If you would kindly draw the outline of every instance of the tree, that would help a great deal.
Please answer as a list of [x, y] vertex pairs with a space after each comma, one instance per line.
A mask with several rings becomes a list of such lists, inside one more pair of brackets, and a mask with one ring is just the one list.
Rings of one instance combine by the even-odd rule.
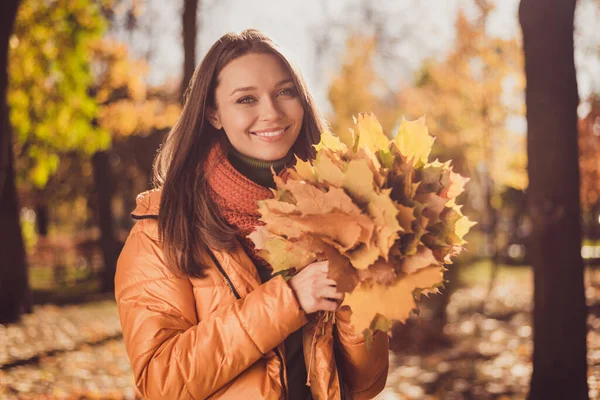
[[[146, 62], [130, 58], [126, 45], [107, 38], [97, 42], [92, 46], [96, 73], [94, 86], [92, 90], [99, 106], [98, 127], [110, 132], [112, 141], [133, 135], [147, 135], [155, 129], [159, 130], [171, 126], [179, 115], [179, 107], [157, 98], [148, 98], [146, 81], [147, 67]], [[95, 152], [91, 159], [95, 185], [96, 220], [100, 229], [100, 237], [99, 244], [103, 255], [104, 267], [102, 279], [102, 291], [111, 293], [114, 289], [114, 276], [116, 269], [116, 264], [122, 245], [115, 235], [114, 217], [112, 207], [112, 198], [115, 191], [115, 181], [110, 164], [111, 151], [108, 149]]]
[[527, 141], [529, 186], [528, 193], [528, 208], [533, 224], [530, 255], [534, 270], [533, 353], [533, 371], [529, 399], [588, 399], [586, 344], [586, 328], [587, 309], [584, 288], [584, 267], [581, 255], [581, 235], [577, 131], [577, 109], [579, 101], [574, 60], [573, 30], [576, 0], [554, 1], [522, 0], [519, 9], [519, 18], [523, 34], [526, 83], [526, 100], [528, 131]]
[[352, 117], [361, 112], [374, 112], [381, 124], [386, 134], [390, 134], [400, 116], [400, 112], [396, 107], [394, 94], [375, 70], [374, 61], [377, 43], [375, 37], [364, 37], [357, 33], [353, 33], [348, 37], [343, 63], [340, 71], [329, 87], [329, 98], [333, 111], [329, 119], [334, 133], [346, 131], [352, 126]]
[[[500, 234], [498, 227], [499, 214], [508, 212], [501, 202], [507, 197], [502, 195], [508, 188], [523, 190], [527, 187], [525, 138], [524, 133], [511, 131], [508, 127], [508, 120], [523, 118], [524, 109], [522, 98], [516, 93], [523, 83], [522, 56], [517, 40], [492, 37], [486, 31], [487, 18], [493, 9], [493, 4], [485, 0], [477, 0], [476, 5], [479, 15], [474, 19], [467, 18], [463, 11], [459, 11], [455, 24], [457, 37], [454, 47], [443, 61], [426, 60], [417, 74], [413, 85], [399, 90], [399, 101], [404, 112], [410, 119], [425, 115], [431, 131], [436, 137], [435, 154], [443, 161], [452, 158], [455, 171], [472, 178], [468, 185], [466, 205], [470, 213], [479, 224], [477, 229], [485, 234], [480, 247], [492, 260], [493, 266], [487, 294], [491, 292], [499, 266], [497, 261], [500, 251], [508, 245], [508, 235]], [[446, 306], [457, 282], [459, 262], [445, 273], [449, 283], [441, 296], [434, 296], [430, 302], [436, 319], [442, 326], [446, 320]], [[481, 307], [484, 312], [486, 302], [482, 302]]]
[[19, 10], [13, 35], [11, 39], [9, 101], [11, 108], [10, 118], [15, 131], [15, 150], [18, 157], [25, 161], [20, 172], [20, 184], [31, 183], [34, 188], [43, 188], [49, 177], [58, 167], [61, 152], [77, 150], [89, 155], [102, 148], [107, 148], [110, 143], [110, 134], [91, 123], [98, 117], [98, 106], [90, 90], [94, 78], [91, 68], [91, 44], [100, 38], [106, 28], [106, 22], [98, 5], [93, 1], [81, 1], [57, 0], [49, 2], [41, 2], [34, 0], [24, 0]]
[[600, 139], [600, 98], [597, 94], [589, 100], [590, 106], [590, 113], [579, 121], [579, 163], [581, 179], [580, 192], [584, 227], [583, 225], [584, 238], [600, 239]]
[[581, 188], [580, 193], [582, 206], [585, 211], [589, 211], [600, 203], [600, 103], [600, 97], [590, 99], [591, 109], [587, 116], [579, 121], [579, 157], [581, 180]]
[[[10, 40], [10, 51], [8, 99], [10, 106], [10, 121], [15, 133], [14, 141], [8, 144], [15, 153], [19, 162], [16, 170], [19, 185], [37, 193], [35, 206], [41, 213], [41, 220], [48, 216], [47, 198], [42, 193], [49, 178], [59, 167], [61, 154], [78, 151], [89, 154], [110, 144], [110, 136], [92, 123], [97, 117], [98, 107], [89, 89], [93, 79], [90, 63], [90, 43], [99, 38], [106, 28], [100, 7], [96, 2], [60, 0], [41, 2], [34, 0], [24, 0], [20, 6]], [[21, 243], [18, 247], [15, 243], [13, 251], [25, 252]], [[48, 227], [40, 226], [42, 231]]]
[[[426, 114], [430, 130], [437, 136], [438, 154], [441, 159], [450, 158], [454, 160], [455, 169], [472, 178], [468, 194], [474, 198], [479, 196], [486, 205], [497, 202], [501, 192], [507, 187], [524, 190], [527, 186], [525, 146], [524, 137], [520, 132], [513, 132], [506, 126], [509, 119], [522, 117], [524, 111], [521, 97], [515, 95], [523, 82], [522, 57], [517, 40], [491, 37], [485, 32], [486, 21], [494, 6], [487, 1], [481, 0], [477, 2], [480, 14], [474, 22], [467, 19], [463, 12], [459, 12], [456, 24], [457, 37], [455, 47], [443, 62], [426, 61], [417, 75], [414, 86], [400, 90], [400, 102], [403, 110], [412, 118]], [[486, 226], [493, 225], [492, 221], [480, 221]], [[494, 219], [489, 214], [486, 219]], [[510, 101], [505, 100], [510, 94]]]
[[181, 96], [185, 95], [187, 89], [192, 77], [194, 71], [196, 67], [196, 54], [197, 32], [197, 12], [199, 4], [199, 0], [184, 0], [184, 7], [182, 15], [184, 54], [183, 76], [181, 86]]
[[12, 130], [9, 119], [9, 106], [7, 101], [9, 51], [10, 40], [19, 5], [19, 0], [8, 0], [1, 3], [0, 8], [0, 324], [18, 321], [22, 313], [29, 311], [31, 305], [28, 299], [28, 281], [24, 245], [20, 228], [18, 203], [16, 189], [14, 163], [14, 157], [12, 149]]

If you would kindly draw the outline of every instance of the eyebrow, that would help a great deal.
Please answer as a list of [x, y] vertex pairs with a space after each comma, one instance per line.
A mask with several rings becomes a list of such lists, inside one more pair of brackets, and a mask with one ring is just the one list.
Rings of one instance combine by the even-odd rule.
[[[230, 96], [231, 96], [237, 92], [245, 91], [256, 90], [256, 87], [252, 86], [247, 86], [249, 87], [243, 87], [234, 89], [230, 94]], [[287, 78], [277, 83], [275, 86], [278, 87], [290, 82], [294, 82], [292, 78]]]

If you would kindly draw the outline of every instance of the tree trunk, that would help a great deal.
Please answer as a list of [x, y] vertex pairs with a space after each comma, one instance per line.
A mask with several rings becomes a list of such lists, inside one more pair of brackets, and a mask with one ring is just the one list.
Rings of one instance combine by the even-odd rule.
[[183, 27], [184, 59], [184, 65], [183, 78], [181, 86], [181, 95], [184, 96], [193, 75], [196, 65], [196, 53], [197, 31], [197, 18], [198, 0], [184, 0], [184, 8], [182, 17]]
[[113, 186], [111, 180], [109, 157], [108, 151], [100, 151], [93, 154], [92, 161], [97, 203], [97, 214], [98, 224], [101, 232], [100, 243], [104, 267], [102, 275], [102, 292], [110, 292], [114, 291], [114, 277], [116, 269], [116, 263], [118, 258], [119, 248], [114, 235], [114, 229], [112, 207], [112, 203]]
[[534, 334], [533, 367], [529, 399], [588, 399], [586, 347], [586, 324], [587, 310], [584, 289], [584, 268], [581, 256], [581, 234], [577, 131], [577, 117], [578, 97], [574, 58], [573, 30], [576, 0], [521, 0], [519, 16], [523, 34], [525, 58], [525, 72], [527, 81], [526, 98], [528, 130], [528, 173], [529, 177], [528, 206], [534, 227], [531, 239], [531, 259], [534, 271], [534, 299], [533, 328]]
[[15, 179], [14, 162], [12, 148], [12, 135], [9, 120], [9, 110], [7, 102], [8, 70], [8, 56], [9, 42], [19, 4], [19, 0], [5, 0], [0, 5], [0, 324], [15, 322], [19, 320], [22, 313], [31, 311], [31, 299], [29, 291], [25, 250], [20, 226], [19, 211]]
[[38, 199], [35, 206], [36, 222], [36, 231], [39, 236], [44, 237], [48, 236], [49, 216], [49, 210], [47, 202], [44, 200]]

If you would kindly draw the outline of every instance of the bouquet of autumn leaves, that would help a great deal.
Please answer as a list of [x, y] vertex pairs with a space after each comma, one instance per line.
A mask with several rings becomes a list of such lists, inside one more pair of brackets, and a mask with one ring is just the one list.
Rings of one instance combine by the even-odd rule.
[[465, 243], [463, 237], [474, 223], [463, 215], [455, 200], [463, 191], [467, 179], [454, 172], [450, 162], [428, 161], [434, 139], [429, 135], [424, 118], [414, 121], [403, 120], [395, 138], [390, 141], [384, 134], [381, 126], [373, 114], [360, 114], [354, 121], [354, 128], [337, 136], [324, 132], [317, 147], [316, 157], [311, 163], [298, 159], [294, 168], [288, 169], [288, 177], [285, 181], [275, 175], [276, 187], [274, 198], [259, 202], [262, 225], [249, 235], [262, 257], [278, 272], [292, 273], [317, 260], [329, 260], [329, 278], [336, 280], [339, 291], [346, 292], [344, 303], [352, 308], [351, 321], [357, 332], [364, 332], [368, 344], [375, 330], [390, 331], [394, 320], [404, 322], [416, 306], [415, 299], [422, 294], [437, 293], [443, 284], [444, 264], [451, 264], [451, 258], [460, 253]]

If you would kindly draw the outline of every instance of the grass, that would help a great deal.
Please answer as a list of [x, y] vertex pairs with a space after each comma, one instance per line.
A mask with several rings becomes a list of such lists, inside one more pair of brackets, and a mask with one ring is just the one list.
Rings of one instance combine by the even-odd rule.
[[64, 286], [70, 287], [78, 285], [82, 282], [90, 279], [90, 270], [76, 267], [65, 267], [62, 273], [63, 275], [60, 279], [64, 282], [56, 282], [55, 271], [55, 267], [41, 267], [31, 266], [29, 269], [29, 283], [32, 290], [44, 290], [63, 289]]
[[[488, 259], [483, 259], [470, 264], [459, 267], [459, 281], [461, 285], [470, 286], [474, 286], [487, 285], [491, 279], [493, 263]], [[498, 272], [497, 281], [508, 280], [532, 281], [533, 277], [533, 271], [531, 267], [527, 265], [510, 265], [500, 264]], [[452, 269], [452, 265], [448, 267]]]

